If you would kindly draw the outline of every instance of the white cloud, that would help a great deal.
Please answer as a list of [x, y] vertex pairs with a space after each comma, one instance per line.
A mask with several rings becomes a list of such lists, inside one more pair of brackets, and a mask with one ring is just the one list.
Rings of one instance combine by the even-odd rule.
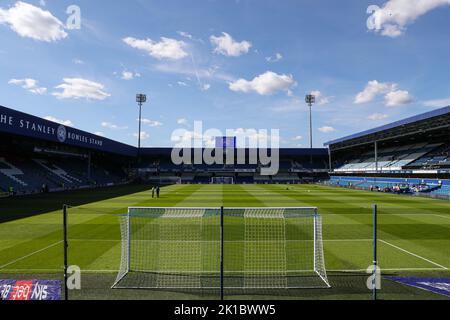
[[47, 116], [43, 119], [45, 119], [49, 121], [53, 122], [67, 126], [74, 127], [74, 124], [69, 120], [61, 120], [56, 118], [52, 116]]
[[182, 65], [178, 63], [162, 63], [154, 66], [154, 69], [157, 71], [172, 74], [176, 74], [195, 77], [201, 79], [215, 80], [222, 81], [226, 81], [230, 82], [235, 80], [235, 77], [232, 76], [221, 71], [219, 67], [215, 66], [208, 68], [204, 68], [198, 69], [191, 64], [187, 65], [186, 64]]
[[214, 52], [220, 54], [227, 56], [236, 57], [240, 56], [240, 55], [248, 53], [249, 49], [253, 46], [250, 42], [246, 41], [238, 42], [233, 39], [228, 33], [223, 32], [221, 36], [215, 37], [217, 36], [211, 36], [210, 39], [211, 42], [214, 46]]
[[105, 136], [104, 132], [98, 131], [93, 133], [98, 136], [105, 137]]
[[172, 133], [171, 140], [177, 147], [188, 147], [186, 148], [193, 147], [202, 146], [208, 148], [215, 148], [215, 137], [218, 135], [213, 135], [212, 132], [208, 131], [202, 134], [184, 129], [178, 129]]
[[297, 136], [292, 139], [292, 140], [297, 141], [303, 140], [303, 136]]
[[203, 84], [201, 88], [202, 91], [208, 91], [211, 87], [211, 85], [209, 84]]
[[84, 61], [80, 59], [76, 58], [71, 61], [75, 64], [82, 65], [84, 64]]
[[314, 95], [316, 98], [316, 103], [321, 106], [324, 105], [329, 104], [332, 97], [327, 97], [323, 95], [321, 91], [316, 90], [311, 92], [311, 95]]
[[368, 21], [368, 28], [373, 31], [382, 35], [394, 38], [404, 34], [408, 25], [413, 23], [416, 19], [432, 10], [442, 6], [448, 5], [450, 4], [450, 0], [389, 0], [381, 8], [374, 6], [370, 6], [367, 13], [371, 14]]
[[369, 81], [364, 90], [357, 95], [354, 100], [354, 104], [362, 104], [367, 103], [373, 101], [376, 97], [380, 95], [384, 95], [385, 103], [386, 107], [393, 107], [408, 104], [412, 102], [413, 98], [408, 91], [402, 90], [398, 90], [398, 84], [394, 83], [383, 83], [373, 80], [374, 81]]
[[336, 132], [336, 129], [330, 126], [325, 126], [318, 129], [318, 130], [323, 133], [331, 133]]
[[425, 101], [423, 104], [424, 106], [429, 107], [441, 108], [445, 107], [450, 106], [450, 98], [445, 98], [447, 99], [440, 99]]
[[177, 83], [178, 85], [183, 87], [187, 87], [189, 85], [187, 83], [182, 81], [178, 81]]
[[[142, 141], [147, 140], [151, 137], [150, 136], [147, 132], [143, 131], [141, 131], [141, 139]], [[134, 133], [133, 136], [136, 138], [138, 138], [139, 134], [138, 136], [138, 133]]]
[[385, 114], [377, 113], [375, 113], [367, 117], [368, 120], [375, 121], [379, 121], [384, 120], [388, 118], [389, 118], [389, 116]]
[[194, 140], [202, 140], [202, 141], [207, 138], [205, 137], [200, 134], [193, 132], [195, 131], [190, 131], [183, 129], [182, 128], [181, 130], [174, 132], [171, 137], [171, 141], [175, 143], [179, 146], [192, 147], [194, 144]]
[[177, 31], [177, 34], [184, 38], [201, 43], [205, 43], [204, 42], [201, 38], [197, 38], [195, 37], [191, 34], [187, 32], [183, 31]]
[[125, 130], [129, 128], [126, 126], [119, 126], [110, 122], [103, 122], [102, 121], [101, 126], [108, 129], [117, 130]]
[[169, 38], [162, 37], [160, 42], [153, 41], [152, 39], [145, 39], [145, 40], [128, 37], [123, 39], [126, 44], [136, 49], [144, 51], [153, 57], [159, 60], [165, 59], [174, 60], [178, 60], [186, 57], [188, 54], [184, 49], [187, 43]]
[[193, 38], [193, 36], [187, 32], [181, 31], [176, 32], [181, 36], [192, 40]]
[[140, 73], [135, 73], [128, 71], [126, 71], [126, 70], [122, 72], [121, 79], [129, 81], [127, 80], [133, 80], [135, 78], [139, 78], [141, 76]]
[[364, 90], [358, 94], [355, 98], [354, 103], [357, 104], [362, 104], [370, 102], [374, 100], [378, 95], [382, 94], [386, 94], [396, 89], [397, 85], [396, 84], [386, 83], [381, 83], [376, 80], [372, 80], [374, 81], [369, 81]]
[[184, 118], [181, 118], [177, 120], [177, 124], [180, 125], [188, 125], [188, 120]]
[[248, 140], [248, 145], [245, 147], [256, 147], [255, 143], [259, 144], [260, 146], [265, 145], [274, 147], [280, 144], [282, 138], [277, 134], [271, 134], [274, 133], [267, 130], [258, 130], [239, 128], [237, 129], [227, 131], [227, 135], [234, 136], [237, 138], [238, 144], [240, 140], [241, 141]]
[[25, 89], [34, 94], [42, 95], [46, 93], [47, 92], [47, 88], [41, 87], [38, 86], [38, 81], [34, 79], [28, 78], [24, 79], [11, 79], [8, 83], [8, 84], [21, 86], [24, 90]]
[[57, 89], [61, 89], [61, 92], [54, 92], [53, 95], [59, 99], [65, 99], [72, 98], [77, 99], [82, 98], [98, 100], [103, 100], [111, 96], [110, 94], [104, 91], [104, 85], [99, 83], [79, 78], [63, 78], [64, 83], [59, 85], [54, 88]]
[[14, 31], [22, 37], [28, 37], [39, 41], [52, 42], [66, 38], [68, 35], [64, 30], [64, 26], [62, 22], [51, 13], [40, 8], [18, 0], [14, 6], [8, 9], [4, 9], [0, 8], [0, 24], [7, 24]]
[[[163, 126], [163, 122], [162, 124], [161, 122], [148, 119], [144, 119], [146, 118], [142, 119], [142, 123], [151, 127], [159, 127]], [[139, 119], [136, 120], [139, 121]]]
[[256, 92], [261, 95], [270, 95], [275, 93], [279, 91], [287, 91], [296, 83], [292, 75], [279, 75], [273, 72], [269, 71], [257, 77], [250, 81], [244, 79], [240, 79], [236, 81], [229, 84], [230, 90], [238, 92], [243, 92], [247, 93], [252, 91]]
[[398, 91], [393, 91], [388, 93], [385, 97], [386, 106], [389, 107], [394, 107], [408, 104], [412, 102], [414, 98], [410, 95], [408, 91], [402, 90], [396, 90]]
[[127, 71], [123, 71], [122, 73], [122, 77], [120, 77], [124, 80], [132, 80], [134, 78], [134, 74], [131, 72]]
[[274, 62], [278, 62], [282, 60], [283, 58], [282, 54], [278, 53], [276, 53], [275, 57], [266, 57], [266, 61], [274, 63]]

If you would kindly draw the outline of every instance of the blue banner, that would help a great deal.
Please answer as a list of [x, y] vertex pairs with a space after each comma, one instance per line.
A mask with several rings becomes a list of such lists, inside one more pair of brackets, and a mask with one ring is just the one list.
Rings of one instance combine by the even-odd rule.
[[107, 152], [128, 156], [137, 156], [137, 150], [135, 147], [118, 142], [73, 128], [20, 112], [0, 106], [0, 132], [4, 132], [10, 134], [20, 135], [37, 139], [43, 139], [48, 141]]
[[393, 281], [410, 286], [418, 288], [438, 294], [443, 295], [450, 297], [450, 278], [430, 278], [408, 277], [410, 278], [402, 277], [386, 277], [386, 279]]
[[0, 300], [12, 300], [35, 301], [48, 301], [61, 300], [61, 281], [53, 280], [44, 281], [38, 280], [0, 280]]

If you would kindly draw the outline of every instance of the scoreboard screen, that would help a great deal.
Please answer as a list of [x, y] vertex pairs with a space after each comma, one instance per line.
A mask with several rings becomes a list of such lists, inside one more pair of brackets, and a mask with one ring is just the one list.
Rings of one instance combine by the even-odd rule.
[[235, 149], [236, 147], [237, 141], [236, 137], [216, 137], [216, 148], [229, 149]]

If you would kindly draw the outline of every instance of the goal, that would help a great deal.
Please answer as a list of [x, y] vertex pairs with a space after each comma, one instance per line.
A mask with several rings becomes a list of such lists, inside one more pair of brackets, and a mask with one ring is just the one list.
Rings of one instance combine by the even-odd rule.
[[234, 178], [232, 177], [212, 177], [211, 180], [211, 184], [234, 184]]
[[120, 270], [113, 288], [140, 289], [282, 289], [307, 288], [330, 288], [325, 267], [322, 237], [322, 220], [316, 208], [129, 208], [128, 214], [121, 216], [122, 249]]

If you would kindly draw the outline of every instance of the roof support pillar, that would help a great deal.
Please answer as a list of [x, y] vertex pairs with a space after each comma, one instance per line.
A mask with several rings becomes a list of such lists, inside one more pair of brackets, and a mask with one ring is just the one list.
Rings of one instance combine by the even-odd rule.
[[375, 149], [375, 165], [376, 173], [380, 172], [379, 171], [378, 160], [378, 141], [375, 141], [374, 145]]

